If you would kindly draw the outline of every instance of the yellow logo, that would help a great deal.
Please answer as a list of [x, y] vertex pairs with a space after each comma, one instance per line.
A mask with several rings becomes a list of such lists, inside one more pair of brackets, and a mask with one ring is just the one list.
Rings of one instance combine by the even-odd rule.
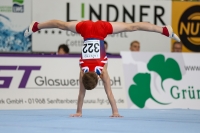
[[200, 52], [200, 5], [196, 5], [191, 7], [186, 10], [185, 11], [182, 15], [179, 21], [178, 28], [178, 33], [180, 37], [181, 40], [185, 46], [187, 48], [192, 51], [196, 52]]

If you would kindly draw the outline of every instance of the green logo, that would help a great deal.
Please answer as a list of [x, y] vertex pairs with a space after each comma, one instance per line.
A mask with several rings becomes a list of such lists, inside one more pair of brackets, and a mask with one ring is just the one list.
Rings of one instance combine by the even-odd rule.
[[12, 13], [23, 13], [24, 11], [24, 4], [23, 6], [24, 0], [13, 0], [12, 6], [10, 5], [0, 5], [0, 12], [5, 12], [10, 13], [14, 12]]
[[[150, 98], [158, 104], [167, 105], [171, 103], [162, 103], [155, 99], [151, 93], [151, 89], [153, 89], [150, 84], [151, 82], [151, 77], [150, 73], [137, 73], [133, 78], [133, 80], [135, 84], [132, 84], [129, 88], [129, 96], [132, 102], [140, 108], [144, 108], [145, 106], [146, 101]], [[165, 90], [163, 86], [163, 82], [167, 79], [173, 79], [178, 81], [182, 79], [182, 76], [179, 65], [178, 64], [174, 59], [170, 58], [167, 58], [165, 61], [165, 57], [162, 55], [154, 55], [150, 60], [147, 65], [148, 70], [151, 71], [155, 72], [160, 76], [161, 80], [161, 86], [164, 92]]]
[[24, 0], [13, 0], [13, 3], [23, 4]]

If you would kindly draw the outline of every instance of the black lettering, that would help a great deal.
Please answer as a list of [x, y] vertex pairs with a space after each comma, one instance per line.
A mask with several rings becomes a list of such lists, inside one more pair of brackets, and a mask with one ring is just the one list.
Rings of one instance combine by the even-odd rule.
[[[107, 21], [112, 22], [114, 22], [118, 20], [118, 15], [119, 13], [117, 7], [114, 5], [108, 4], [107, 7]], [[115, 19], [113, 20], [108, 19], [110, 18], [110, 9], [111, 7], [115, 9], [116, 13]]]
[[[37, 76], [35, 79], [35, 84], [39, 86], [45, 85], [44, 84], [44, 79], [43, 81], [41, 76]], [[37, 80], [40, 79], [42, 80]]]
[[75, 86], [76, 84], [74, 79], [71, 79], [70, 82], [71, 86]]
[[53, 79], [49, 79], [48, 82], [49, 87], [50, 86], [54, 86], [54, 82]]
[[47, 78], [45, 76], [45, 85], [47, 86], [48, 85], [47, 82]]
[[77, 83], [77, 87], [79, 84], [79, 79], [77, 79], [76, 81]]
[[70, 3], [67, 3], [66, 7], [67, 17], [66, 15], [67, 19], [66, 20], [67, 22], [72, 21], [78, 21], [76, 20], [70, 20]]
[[101, 7], [102, 7], [100, 3], [99, 6], [99, 13], [98, 15], [90, 4], [89, 11], [89, 19], [92, 20], [94, 20], [92, 18], [92, 14], [94, 14], [98, 20], [101, 20], [102, 17], [101, 12]]
[[87, 44], [84, 44], [83, 53], [87, 53], [87, 49], [86, 51]]
[[17, 104], [23, 103], [23, 99], [19, 99], [19, 101], [17, 101]]
[[90, 53], [94, 52], [93, 51], [93, 49], [91, 49], [93, 45], [93, 43], [88, 43], [89, 46], [88, 51]]
[[115, 86], [118, 81], [119, 84], [120, 87], [121, 85], [121, 81], [119, 76], [118, 79], [118, 80], [114, 77], [114, 84]]
[[132, 9], [132, 15], [128, 12], [126, 8], [123, 6], [123, 22], [126, 22], [126, 15], [128, 15], [129, 19], [131, 19], [132, 22], [135, 22], [135, 13], [134, 15], [135, 11], [134, 13], [135, 9], [135, 6], [133, 4]]
[[148, 14], [147, 13], [143, 13], [143, 8], [150, 8], [150, 6], [140, 6], [140, 22], [144, 21], [143, 20], [143, 16], [148, 16]]
[[99, 52], [99, 48], [96, 46], [99, 46], [99, 43], [95, 43], [94, 46], [94, 50], [96, 53]]
[[55, 86], [60, 86], [59, 79], [56, 79], [55, 82], [56, 83]]
[[59, 80], [61, 81], [61, 85], [64, 86], [68, 86], [69, 84], [69, 83], [68, 79], [66, 84], [66, 80]]
[[5, 104], [5, 102], [2, 98], [0, 101], [0, 104]]
[[[163, 7], [159, 6], [155, 6], [154, 9], [154, 24], [157, 24], [157, 17], [159, 19], [162, 24], [162, 25], [166, 25], [162, 19], [161, 17], [164, 15], [165, 11]], [[159, 15], [157, 12], [158, 10], [156, 9], [160, 9], [161, 11], [161, 12]]]
[[19, 99], [11, 100], [9, 97], [7, 100], [6, 98], [6, 103], [9, 104], [23, 104], [23, 99]]

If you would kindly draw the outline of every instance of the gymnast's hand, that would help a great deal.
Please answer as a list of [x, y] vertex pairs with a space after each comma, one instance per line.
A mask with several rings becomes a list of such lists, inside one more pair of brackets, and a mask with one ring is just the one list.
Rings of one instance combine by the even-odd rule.
[[121, 114], [115, 113], [109, 117], [124, 117], [120, 115]]
[[75, 114], [71, 114], [70, 117], [82, 117], [82, 114], [81, 113], [77, 113]]

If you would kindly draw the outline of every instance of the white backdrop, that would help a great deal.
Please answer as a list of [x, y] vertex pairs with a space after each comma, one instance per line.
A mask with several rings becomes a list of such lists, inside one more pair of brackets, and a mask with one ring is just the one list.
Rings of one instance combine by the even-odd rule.
[[[133, 18], [135, 22], [143, 21], [147, 21], [152, 23], [156, 20], [157, 21], [156, 25], [163, 26], [160, 20], [155, 18], [155, 14], [161, 14], [163, 10], [162, 20], [166, 25], [171, 24], [171, 1], [146, 1], [126, 0], [126, 2], [122, 1], [109, 0], [105, 1], [81, 0], [82, 1], [66, 0], [53, 1], [47, 0], [33, 0], [32, 16], [32, 20], [42, 22], [53, 19], [57, 19], [65, 21], [70, 20], [86, 20], [90, 19], [90, 11], [91, 7], [99, 16], [101, 12], [101, 20], [107, 20], [107, 16], [111, 22], [116, 18], [117, 10], [118, 14], [117, 21], [123, 21], [123, 13], [126, 9]], [[141, 51], [157, 51], [161, 52], [163, 51], [167, 52], [170, 51], [170, 39], [166, 37], [156, 33], [138, 32], [133, 32], [129, 33], [124, 33], [107, 37], [105, 40], [107, 40], [109, 45], [108, 52], [114, 53], [118, 53], [122, 50], [128, 52], [130, 44], [133, 40], [138, 40], [141, 44]], [[70, 32], [62, 31], [60, 34], [58, 29], [50, 29], [46, 30], [43, 30], [39, 33], [35, 33], [33, 36], [33, 51], [56, 51], [59, 44], [63, 43], [67, 43], [70, 47], [71, 52], [79, 53], [81, 49], [81, 45], [82, 39], [79, 34], [74, 34]], [[126, 22], [132, 22], [128, 15], [125, 15]], [[95, 21], [98, 19], [93, 14], [91, 19]], [[147, 15], [141, 15], [142, 13]], [[101, 11], [99, 10], [101, 6]], [[108, 9], [110, 13], [108, 14]], [[139, 19], [142, 18], [142, 20]]]

